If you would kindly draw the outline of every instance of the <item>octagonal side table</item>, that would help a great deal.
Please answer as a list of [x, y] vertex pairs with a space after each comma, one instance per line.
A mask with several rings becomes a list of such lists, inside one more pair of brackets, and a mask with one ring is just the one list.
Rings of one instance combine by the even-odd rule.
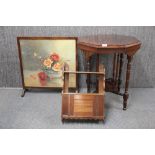
[[[134, 37], [129, 36], [117, 35], [108, 35], [104, 34], [106, 35], [100, 35], [86, 36], [79, 38], [78, 44], [78, 48], [80, 49], [84, 52], [86, 61], [87, 63], [85, 67], [87, 68], [87, 71], [90, 71], [90, 60], [92, 55], [97, 54], [96, 67], [97, 69], [99, 65], [99, 58], [100, 54], [112, 54], [113, 56], [113, 77], [108, 79], [106, 79], [106, 91], [107, 91], [123, 96], [123, 110], [126, 110], [127, 106], [127, 102], [129, 95], [128, 91], [130, 76], [131, 66], [131, 62], [133, 57], [136, 52], [140, 49], [141, 43], [139, 40]], [[125, 89], [124, 93], [120, 93], [121, 78], [123, 62], [123, 59], [126, 54], [127, 61], [126, 74], [125, 85]], [[91, 83], [90, 79], [90, 75], [88, 75], [87, 78], [87, 85], [88, 93], [90, 90], [90, 83]]]

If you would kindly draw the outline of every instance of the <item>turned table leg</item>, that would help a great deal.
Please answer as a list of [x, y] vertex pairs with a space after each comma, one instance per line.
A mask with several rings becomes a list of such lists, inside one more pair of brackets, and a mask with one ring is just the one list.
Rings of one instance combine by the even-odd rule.
[[113, 64], [113, 88], [112, 92], [118, 94], [119, 92], [119, 83], [120, 69], [120, 54], [119, 53], [115, 53], [114, 55]]
[[123, 96], [123, 110], [126, 110], [127, 106], [127, 101], [129, 96], [128, 92], [129, 82], [130, 76], [131, 64], [132, 56], [127, 55], [127, 60], [128, 60], [127, 64], [126, 77], [125, 90], [125, 92]]
[[119, 71], [118, 84], [118, 91], [120, 94], [120, 90], [121, 80], [122, 71], [123, 61], [123, 53], [121, 53], [120, 56], [120, 64]]
[[[90, 74], [88, 74], [87, 77], [87, 82], [86, 80], [87, 84], [87, 92], [90, 93]], [[90, 69], [90, 58], [88, 58], [87, 63], [87, 70], [89, 73]]]
[[[96, 57], [96, 72], [99, 72], [99, 65], [100, 61], [99, 63], [100, 58], [99, 60], [99, 54], [97, 54]], [[96, 78], [96, 93], [98, 90], [98, 78]]]
[[116, 73], [116, 56], [117, 56], [115, 52], [113, 60], [113, 81], [115, 81]]
[[[91, 56], [94, 55], [90, 52], [84, 51], [86, 63], [85, 61], [85, 70], [89, 72], [90, 70], [90, 66]], [[86, 78], [87, 87], [87, 91], [89, 94], [90, 91], [90, 87], [91, 89], [90, 85], [91, 81], [90, 80], [90, 74], [87, 74], [87, 80]]]

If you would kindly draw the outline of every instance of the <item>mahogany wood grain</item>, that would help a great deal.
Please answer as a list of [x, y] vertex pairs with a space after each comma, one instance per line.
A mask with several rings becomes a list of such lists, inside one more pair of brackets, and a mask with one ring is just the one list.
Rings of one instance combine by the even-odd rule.
[[95, 49], [99, 48], [101, 49], [105, 48], [108, 49], [113, 48], [111, 49], [126, 48], [132, 47], [137, 45], [141, 45], [141, 42], [137, 39], [135, 37], [120, 35], [115, 35], [111, 34], [109, 35], [103, 34], [105, 35], [98, 35], [88, 36], [80, 37], [78, 42], [78, 46], [83, 45], [91, 48], [91, 47]]
[[[86, 58], [86, 61], [88, 61], [90, 56], [91, 56], [94, 54], [114, 54], [113, 65], [113, 77], [105, 80], [106, 87], [105, 90], [108, 91], [112, 92], [119, 95], [123, 96], [123, 109], [125, 110], [127, 106], [127, 100], [129, 95], [128, 92], [129, 83], [131, 66], [131, 59], [134, 55], [140, 48], [141, 46], [141, 42], [137, 39], [135, 37], [122, 35], [118, 35], [110, 34], [112, 35], [106, 34], [102, 34], [104, 35], [100, 35], [84, 36], [79, 38], [78, 41], [78, 48], [82, 50], [85, 54]], [[126, 73], [125, 89], [124, 96], [120, 91], [121, 78], [123, 63], [123, 56], [126, 55], [127, 55], [128, 61]], [[88, 87], [90, 85], [89, 83]]]
[[[98, 93], [104, 93], [105, 91], [105, 76], [103, 77], [104, 76], [100, 74], [99, 76], [98, 83]], [[101, 64], [99, 64], [99, 70], [98, 68], [99, 72], [101, 72], [105, 74], [105, 69], [103, 65]]]
[[67, 119], [85, 119], [100, 120], [104, 120], [104, 98], [103, 94], [98, 95], [84, 94], [62, 94], [62, 120]]
[[116, 52], [114, 55], [113, 62], [113, 80], [115, 80], [116, 72], [116, 54], [117, 56]]
[[120, 57], [120, 64], [119, 71], [118, 84], [118, 92], [120, 92], [121, 78], [122, 73], [123, 61], [123, 54], [121, 52]]
[[117, 82], [118, 78], [119, 70], [119, 64], [120, 66], [119, 62], [120, 54], [117, 54], [117, 58], [116, 69], [116, 75], [115, 79]]
[[[83, 119], [100, 120], [104, 120], [104, 101], [105, 75], [105, 70], [103, 65], [101, 63], [99, 66], [99, 72], [90, 72], [68, 71], [68, 69], [69, 68], [65, 67], [64, 72], [64, 85], [62, 95], [62, 111], [61, 115], [62, 121], [65, 119]], [[87, 74], [89, 75], [94, 74], [97, 76], [99, 76], [99, 84], [98, 88], [99, 88], [97, 93], [86, 93], [68, 92], [69, 74]]]
[[[87, 92], [90, 93], [90, 91], [91, 87], [90, 89], [91, 85], [90, 86], [91, 79], [90, 74], [87, 74], [87, 81], [86, 79], [87, 87]], [[87, 61], [87, 72], [91, 71], [90, 70], [90, 66], [91, 56]]]
[[[100, 63], [100, 55], [98, 54], [96, 54], [96, 71], [99, 72], [99, 67], [98, 67]], [[96, 78], [96, 92], [98, 89], [98, 78]]]
[[[80, 71], [64, 71], [64, 73], [75, 74], [91, 74], [100, 75], [104, 75], [104, 72], [100, 71], [101, 72], [94, 72]], [[101, 68], [101, 70], [102, 70], [102, 69]]]
[[127, 106], [127, 100], [129, 96], [128, 89], [129, 84], [130, 74], [131, 66], [132, 56], [127, 56], [128, 62], [127, 61], [127, 66], [126, 79], [125, 88], [125, 92], [123, 97], [124, 99], [123, 106], [123, 110], [126, 110]]

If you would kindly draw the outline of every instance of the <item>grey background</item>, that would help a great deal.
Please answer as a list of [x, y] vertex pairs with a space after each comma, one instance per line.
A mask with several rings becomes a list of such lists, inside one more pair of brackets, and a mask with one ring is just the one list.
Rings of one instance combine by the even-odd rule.
[[[130, 87], [155, 87], [155, 27], [98, 27], [43, 27], [20, 27], [0, 27], [0, 87], [21, 87], [21, 80], [19, 64], [18, 53], [16, 41], [16, 36], [80, 36], [98, 34], [118, 34], [129, 35], [137, 37], [142, 43], [142, 47], [134, 57], [133, 61], [131, 79], [130, 83]], [[110, 77], [111, 71], [111, 57], [105, 55], [101, 57], [101, 61], [103, 61], [106, 66], [106, 75]], [[81, 53], [80, 50], [78, 56], [80, 64], [79, 63], [80, 70], [84, 70], [83, 66], [84, 62], [82, 51]], [[95, 64], [95, 55], [92, 61], [92, 64]], [[124, 79], [124, 74], [123, 77]]]

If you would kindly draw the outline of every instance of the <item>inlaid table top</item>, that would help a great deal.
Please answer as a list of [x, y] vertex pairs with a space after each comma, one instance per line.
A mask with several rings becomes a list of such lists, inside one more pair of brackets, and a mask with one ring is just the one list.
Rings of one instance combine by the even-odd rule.
[[[131, 53], [132, 56], [140, 47], [141, 46], [141, 42], [137, 39], [136, 38], [131, 36], [117, 35], [112, 34], [108, 35], [109, 34], [106, 34], [102, 35], [96, 35], [80, 37], [78, 43], [78, 47], [83, 50], [88, 51], [99, 52], [103, 53], [103, 49], [105, 54], [106, 51], [104, 50], [109, 49], [125, 49], [128, 54]], [[113, 52], [108, 50], [107, 53], [113, 53]], [[120, 51], [123, 52], [125, 51]]]

